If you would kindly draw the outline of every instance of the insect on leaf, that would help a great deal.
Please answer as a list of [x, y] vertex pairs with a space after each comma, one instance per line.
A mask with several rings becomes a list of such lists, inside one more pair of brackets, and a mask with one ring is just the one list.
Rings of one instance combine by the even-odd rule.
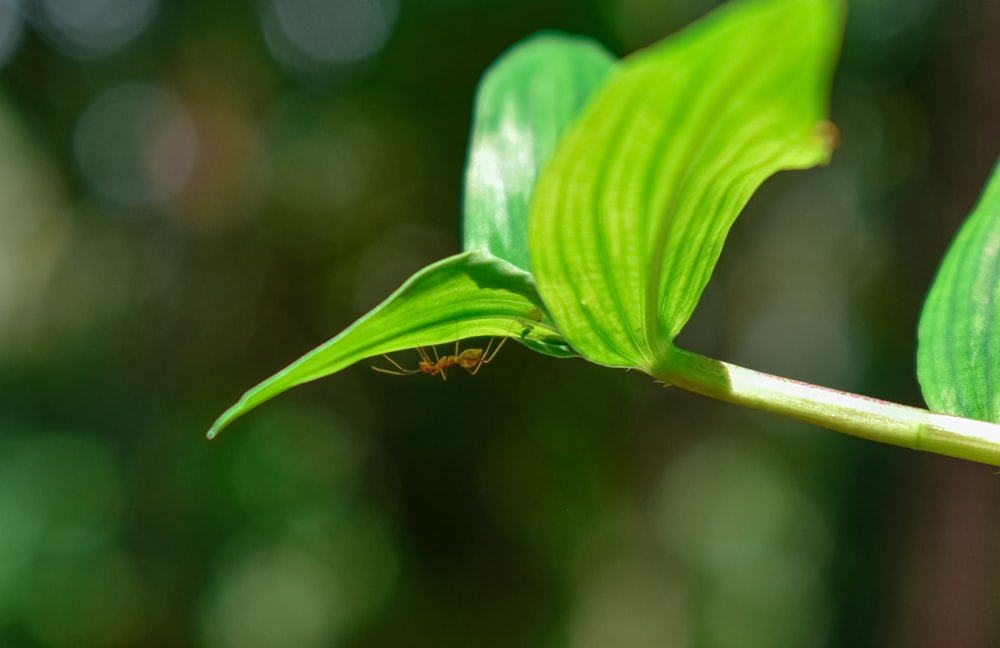
[[502, 260], [477, 252], [466, 252], [430, 265], [414, 275], [387, 299], [344, 331], [246, 392], [241, 399], [218, 418], [208, 433], [211, 438], [241, 415], [288, 389], [335, 373], [365, 358], [420, 346], [428, 346], [476, 336], [510, 336], [536, 351], [559, 357], [567, 357], [575, 355], [556, 330], [538, 296], [530, 275]]

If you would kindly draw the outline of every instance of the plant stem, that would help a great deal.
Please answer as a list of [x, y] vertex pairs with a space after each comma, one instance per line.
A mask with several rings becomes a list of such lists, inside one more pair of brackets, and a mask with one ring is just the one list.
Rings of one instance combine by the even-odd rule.
[[942, 414], [761, 373], [672, 347], [665, 367], [653, 375], [659, 380], [710, 397], [782, 415], [844, 433], [884, 443], [1000, 466], [1000, 425]]

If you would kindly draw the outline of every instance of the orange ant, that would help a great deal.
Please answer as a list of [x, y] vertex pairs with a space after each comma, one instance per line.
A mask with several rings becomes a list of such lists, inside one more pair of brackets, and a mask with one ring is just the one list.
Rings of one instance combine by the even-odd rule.
[[492, 348], [495, 338], [491, 338], [485, 349], [479, 348], [470, 348], [459, 351], [459, 341], [455, 342], [455, 351], [453, 355], [439, 356], [435, 347], [431, 347], [433, 354], [433, 360], [423, 347], [416, 348], [420, 358], [418, 369], [406, 369], [386, 354], [382, 354], [397, 370], [387, 369], [376, 366], [371, 366], [375, 371], [393, 375], [412, 375], [418, 373], [424, 373], [432, 376], [440, 375], [443, 380], [447, 379], [447, 369], [452, 366], [458, 366], [468, 371], [471, 375], [475, 375], [482, 366], [491, 362], [506, 341], [506, 337], [502, 337], [501, 342]]

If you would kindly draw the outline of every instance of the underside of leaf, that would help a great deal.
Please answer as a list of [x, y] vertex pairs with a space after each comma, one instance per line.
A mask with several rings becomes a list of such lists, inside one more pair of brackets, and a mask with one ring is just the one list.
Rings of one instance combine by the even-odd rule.
[[559, 333], [538, 296], [530, 276], [507, 262], [479, 252], [470, 252], [451, 257], [427, 267], [413, 276], [391, 296], [340, 334], [248, 391], [214, 423], [209, 433], [210, 439], [242, 414], [292, 387], [333, 374], [365, 358], [410, 348], [434, 345], [477, 336], [508, 336], [537, 351], [558, 357], [568, 357], [576, 355]]

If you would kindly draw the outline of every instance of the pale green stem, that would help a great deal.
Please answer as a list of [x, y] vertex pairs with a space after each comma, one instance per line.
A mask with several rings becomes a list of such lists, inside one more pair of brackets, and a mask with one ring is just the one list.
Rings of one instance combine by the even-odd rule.
[[782, 415], [844, 433], [884, 443], [1000, 466], [1000, 425], [946, 415], [761, 373], [678, 349], [674, 346], [664, 369], [655, 373], [654, 377], [668, 384], [718, 399]]

